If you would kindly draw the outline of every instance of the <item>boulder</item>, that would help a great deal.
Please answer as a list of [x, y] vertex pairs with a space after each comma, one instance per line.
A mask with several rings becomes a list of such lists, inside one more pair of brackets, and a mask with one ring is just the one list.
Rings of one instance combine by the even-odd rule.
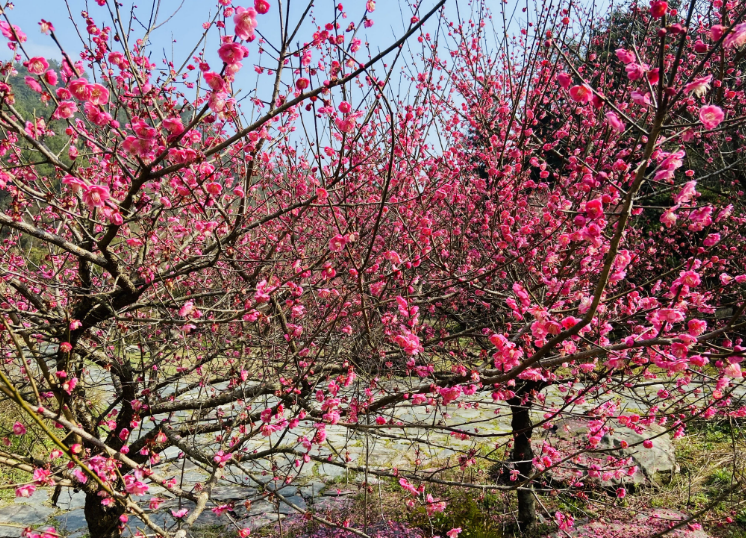
[[14, 504], [0, 508], [0, 537], [5, 538], [13, 538], [20, 537], [24, 527], [43, 524], [53, 514], [55, 510], [49, 507], [41, 505], [25, 505]]
[[[616, 428], [602, 438], [597, 447], [601, 452], [585, 453], [571, 461], [566, 462], [561, 468], [551, 470], [547, 475], [554, 481], [565, 482], [578, 479], [578, 472], [582, 473], [579, 479], [586, 483], [590, 482], [605, 487], [652, 485], [657, 487], [669, 481], [678, 470], [673, 443], [668, 434], [661, 434], [665, 429], [657, 425], [649, 425], [642, 435], [626, 427]], [[562, 420], [553, 428], [540, 437], [536, 435], [532, 441], [535, 455], [540, 455], [545, 440], [564, 454], [570, 454], [586, 446], [588, 429], [587, 421], [580, 419]], [[596, 465], [602, 469], [608, 469], [607, 456], [618, 458], [631, 457], [638, 470], [630, 476], [626, 474], [606, 480], [591, 477], [587, 474], [592, 465]], [[649, 448], [642, 447], [642, 442], [652, 437], [653, 446]]]
[[55, 511], [53, 508], [41, 505], [27, 505], [22, 507], [16, 504], [0, 508], [0, 523], [8, 523], [22, 525], [35, 525], [44, 523]]
[[[551, 534], [549, 538], [595, 538], [601, 536], [605, 538], [648, 538], [676, 524], [680, 521], [687, 518], [686, 514], [672, 510], [655, 510], [640, 513], [633, 517], [608, 518], [592, 521], [582, 520], [576, 521], [574, 527]], [[710, 538], [708, 534], [697, 525], [686, 525], [665, 535], [671, 538]]]

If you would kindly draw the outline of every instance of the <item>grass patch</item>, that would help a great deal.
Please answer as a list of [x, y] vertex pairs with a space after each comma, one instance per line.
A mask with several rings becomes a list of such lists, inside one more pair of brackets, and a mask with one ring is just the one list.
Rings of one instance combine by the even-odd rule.
[[503, 505], [502, 499], [496, 495], [488, 494], [477, 494], [473, 491], [455, 491], [450, 499], [447, 510], [429, 517], [424, 507], [418, 507], [411, 513], [410, 520], [412, 525], [423, 529], [434, 535], [444, 536], [447, 531], [459, 527], [463, 529], [459, 537], [470, 538], [500, 538], [504, 536], [502, 523], [488, 514], [493, 513], [499, 513]]
[[[680, 470], [666, 487], [656, 493], [649, 503], [653, 506], [675, 509], [690, 513], [697, 512], [712, 503], [739, 480], [746, 481], [746, 432], [742, 424], [726, 422], [700, 422], [689, 427], [687, 436], [674, 441], [677, 460]], [[726, 538], [746, 538], [746, 491], [735, 490], [723, 498], [700, 521], [712, 536]]]

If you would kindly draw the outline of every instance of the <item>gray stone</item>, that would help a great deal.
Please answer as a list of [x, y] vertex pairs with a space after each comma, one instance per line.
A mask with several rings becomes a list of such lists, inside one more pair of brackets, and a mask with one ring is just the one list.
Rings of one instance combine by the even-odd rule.
[[14, 502], [18, 504], [41, 505], [45, 503], [49, 498], [49, 491], [46, 489], [36, 489], [31, 497], [19, 497], [15, 498]]
[[[305, 510], [307, 506], [305, 501], [302, 496], [294, 495], [295, 496], [285, 497], [286, 500], [304, 510]], [[282, 514], [286, 514], [297, 513], [296, 509], [280, 501], [279, 506], [279, 512]]]
[[256, 494], [256, 490], [253, 488], [234, 486], [215, 486], [212, 491], [212, 498], [218, 501], [244, 500], [250, 498]]
[[276, 514], [277, 511], [272, 503], [263, 500], [252, 504], [250, 510], [247, 515], [250, 517], [253, 516], [259, 516], [265, 514]]
[[195, 463], [190, 460], [186, 460], [188, 461], [184, 462], [184, 467], [183, 465], [184, 470], [190, 470], [195, 469], [198, 467]]
[[159, 512], [163, 512], [165, 513], [171, 510], [177, 510], [182, 508], [186, 508], [191, 512], [196, 506], [194, 502], [187, 500], [182, 500], [180, 503], [178, 498], [172, 498], [162, 503], [159, 507]]
[[[137, 517], [131, 516], [128, 521], [122, 536], [127, 537], [134, 535], [138, 530], [143, 532], [146, 534], [152, 534], [152, 530], [141, 520]], [[148, 517], [154, 523], [158, 525], [162, 528], [166, 528], [172, 525], [175, 520], [167, 512], [156, 512], [158, 513], [149, 514]]]
[[[615, 430], [614, 434], [604, 436], [600, 444], [600, 448], [619, 448], [619, 453], [625, 457], [632, 457], [646, 478], [656, 485], [670, 481], [674, 473], [678, 471], [678, 466], [676, 462], [675, 450], [669, 434], [660, 435], [665, 430], [659, 426], [653, 425], [648, 427], [646, 432], [642, 435], [626, 428]], [[649, 449], [642, 446], [642, 442], [655, 435], [660, 436], [652, 440], [653, 446]], [[622, 441], [626, 441], [630, 448], [620, 449]]]
[[191, 470], [185, 472], [183, 478], [183, 484], [188, 485], [192, 485], [198, 482], [203, 484], [210, 478], [205, 473], [200, 470]]
[[56, 505], [59, 509], [67, 511], [79, 508], [83, 508], [85, 504], [85, 493], [82, 491], [74, 492], [71, 488], [66, 488], [61, 493]]
[[162, 458], [176, 458], [181, 452], [181, 450], [176, 446], [173, 446], [169, 447], [160, 454]]
[[[382, 483], [382, 480], [373, 475], [369, 473], [367, 483], [369, 486], [379, 485], [377, 484]], [[355, 479], [356, 484], [362, 484], [366, 482], [364, 473], [359, 473]]]
[[[552, 479], [563, 482], [574, 479], [574, 469], [588, 471], [593, 464], [603, 469], [607, 466], [604, 461], [607, 456], [611, 455], [617, 458], [633, 458], [632, 465], [638, 466], [636, 472], [630, 476], [624, 474], [618, 478], [612, 478], [606, 481], [597, 478], [583, 477], [583, 481], [594, 482], [605, 487], [620, 486], [635, 486], [647, 483], [657, 486], [669, 481], [678, 470], [674, 447], [669, 434], [662, 434], [663, 428], [656, 425], [649, 425], [644, 433], [640, 434], [626, 427], [618, 427], [612, 432], [603, 436], [596, 449], [606, 452], [586, 453], [580, 455], [576, 464], [553, 469], [547, 473]], [[580, 419], [568, 419], [557, 423], [557, 430], [544, 436], [534, 438], [532, 443], [535, 454], [540, 454], [545, 439], [562, 452], [570, 452], [587, 446], [588, 421]], [[650, 449], [642, 446], [643, 441], [656, 436]], [[626, 443], [627, 448], [621, 448]]]
[[0, 538], [20, 538], [22, 535], [23, 527], [15, 527], [5, 526], [0, 524]]
[[[640, 513], [635, 517], [625, 521], [613, 520], [606, 520], [592, 521], [584, 520], [576, 521], [574, 527], [550, 535], [551, 538], [595, 538], [602, 535], [606, 538], [647, 538], [668, 528], [672, 522], [688, 518], [684, 513], [663, 509]], [[709, 538], [708, 534], [702, 530], [691, 530], [686, 526], [667, 533], [668, 538]]]
[[227, 516], [223, 515], [219, 516], [213, 512], [212, 512], [210, 508], [206, 508], [199, 516], [195, 522], [195, 526], [212, 526], [225, 525], [229, 523]]
[[292, 485], [284, 486], [279, 489], [276, 489], [276, 485], [270, 484], [265, 488], [269, 491], [275, 492], [275, 491], [281, 495], [286, 496], [290, 496], [296, 494], [298, 490], [298, 486]]
[[285, 519], [286, 515], [269, 512], [256, 516], [247, 518], [241, 521], [237, 522], [238, 527], [249, 527], [255, 530], [274, 524], [279, 520]]
[[316, 469], [319, 476], [328, 480], [334, 480], [339, 478], [346, 477], [347, 471], [344, 467], [328, 464], [320, 463], [322, 464], [317, 464]]
[[0, 523], [11, 523], [19, 525], [35, 525], [43, 523], [56, 511], [52, 508], [40, 505], [33, 505], [21, 506], [14, 504], [0, 508]]
[[55, 518], [59, 523], [60, 530], [64, 530], [68, 533], [73, 533], [83, 529], [87, 530], [87, 524], [83, 509], [76, 509], [57, 516]]
[[336, 488], [333, 486], [331, 486], [322, 493], [323, 496], [331, 497], [346, 496], [351, 496], [359, 492], [356, 490], [350, 489]]
[[325, 482], [319, 481], [312, 481], [311, 483], [300, 486], [298, 486], [298, 490], [303, 497], [308, 498], [318, 497], [322, 491], [326, 486]]

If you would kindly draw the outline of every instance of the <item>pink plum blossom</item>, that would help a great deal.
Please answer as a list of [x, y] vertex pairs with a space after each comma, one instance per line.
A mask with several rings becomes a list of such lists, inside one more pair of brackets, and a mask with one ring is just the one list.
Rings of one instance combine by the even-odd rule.
[[721, 108], [716, 105], [708, 105], [701, 108], [699, 114], [699, 118], [705, 128], [709, 130], [714, 129], [724, 120], [724, 113]]

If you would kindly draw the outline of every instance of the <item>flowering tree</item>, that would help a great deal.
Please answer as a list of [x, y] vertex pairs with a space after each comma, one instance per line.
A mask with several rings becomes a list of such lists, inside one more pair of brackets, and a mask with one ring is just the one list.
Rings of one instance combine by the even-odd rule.
[[[427, 492], [426, 482], [444, 482], [437, 474], [352, 462], [326, 438], [332, 428], [371, 439], [406, 439], [427, 447], [431, 431], [476, 441], [457, 456], [455, 465], [466, 469], [482, 458], [504, 464], [494, 490], [517, 490], [519, 524], [526, 527], [535, 520], [534, 489], [554, 468], [574, 471], [568, 494], [583, 496], [574, 453], [532, 442], [534, 427], [549, 428], [576, 414], [575, 407], [590, 402], [588, 437], [579, 452], [598, 453], [601, 437], [619, 425], [643, 434], [655, 422], [682, 436], [689, 421], [719, 415], [742, 419], [746, 409], [730, 396], [742, 377], [744, 310], [743, 207], [739, 205], [743, 106], [740, 47], [746, 39], [745, 6], [731, 2], [712, 10], [693, 1], [679, 14], [664, 2], [629, 9], [630, 31], [623, 36], [570, 4], [538, 11], [513, 40], [489, 32], [493, 15], [476, 5], [469, 22], [449, 21], [437, 5], [415, 8], [403, 36], [379, 54], [366, 53], [359, 32], [372, 25], [373, 1], [344, 29], [342, 4], [320, 26], [310, 4], [300, 11], [258, 0], [251, 9], [222, 2], [197, 45], [218, 53], [219, 65], [206, 52], [160, 69], [149, 59], [145, 42], [122, 24], [118, 4], [101, 1], [100, 13], [83, 13], [88, 42], [78, 63], [64, 50], [59, 73], [44, 59], [25, 56], [23, 31], [6, 18], [0, 29], [26, 71], [24, 82], [48, 107], [34, 118], [15, 109], [13, 84], [0, 85], [2, 139], [2, 316], [0, 390], [23, 417], [12, 427], [0, 463], [34, 474], [15, 494], [28, 497], [38, 485], [84, 488], [90, 533], [118, 537], [131, 514], [163, 536], [183, 535], [205, 509], [227, 512], [212, 501], [212, 487], [233, 472], [259, 485], [268, 473], [275, 484], [291, 483], [314, 461], [393, 478], [432, 514], [447, 505]], [[454, 428], [439, 420], [451, 408], [478, 394], [511, 410], [511, 434], [480, 434], [467, 424]], [[162, 529], [136, 500], [154, 486], [196, 506], [175, 512], [177, 529]], [[615, 398], [653, 379], [662, 384], [644, 417], [626, 413]], [[190, 459], [209, 473], [206, 483], [186, 486], [159, 469], [173, 457]], [[235, 80], [250, 61], [261, 82], [242, 102]], [[596, 475], [633, 473], [629, 459], [610, 456]], [[400, 419], [398, 412], [412, 408], [428, 410], [435, 420]], [[559, 407], [546, 400], [549, 385], [567, 396]], [[10, 441], [31, 434], [46, 438], [44, 446]], [[390, 84], [399, 61], [408, 67], [397, 86]], [[42, 20], [40, 29], [56, 42], [53, 24]], [[486, 457], [475, 442], [497, 443]], [[165, 500], [161, 492], [147, 501], [152, 510]], [[401, 45], [417, 35], [417, 54]], [[97, 405], [96, 391], [114, 395]], [[278, 31], [274, 41], [264, 34], [263, 26]], [[463, 480], [453, 486], [484, 488]]]
[[[567, 455], [545, 445], [542, 455], [532, 453], [530, 408], [545, 385], [566, 385], [568, 407], [589, 397], [588, 392], [572, 396], [572, 380], [584, 379], [601, 389], [596, 401], [610, 404], [593, 409], [587, 449], [593, 451], [604, 434], [619, 423], [642, 432], [638, 416], [626, 417], [613, 396], [652, 379], [670, 385], [650, 401], [651, 413], [641, 424], [663, 423], [680, 437], [688, 421], [725, 412], [743, 416], [743, 405], [727, 397], [741, 376], [743, 310], [743, 260], [736, 253], [743, 234], [742, 208], [732, 205], [742, 191], [738, 142], [744, 135], [738, 126], [743, 113], [738, 51], [744, 39], [741, 12], [729, 4], [716, 16], [692, 1], [681, 15], [661, 1], [647, 7], [634, 6], [625, 13], [629, 26], [621, 36], [618, 24], [595, 24], [591, 12], [577, 13], [577, 25], [572, 25], [568, 5], [540, 14], [512, 44], [489, 54], [489, 44], [501, 41], [484, 37], [485, 22], [454, 30], [455, 85], [465, 106], [457, 114], [468, 121], [473, 146], [465, 145], [460, 167], [477, 175], [468, 185], [476, 192], [462, 216], [470, 242], [462, 247], [463, 259], [449, 262], [482, 274], [471, 304], [479, 316], [503, 303], [489, 319], [498, 330], [489, 339], [496, 349], [493, 376], [480, 369], [481, 383], [516, 382], [517, 390], [499, 391], [493, 397], [509, 399], [513, 413], [514, 438], [512, 479], [529, 478], [564, 463]], [[519, 488], [519, 521], [529, 525], [535, 517], [532, 491]], [[544, 428], [569, 411], [544, 406]], [[472, 265], [480, 254], [484, 265]], [[461, 307], [451, 315], [465, 317]]]

